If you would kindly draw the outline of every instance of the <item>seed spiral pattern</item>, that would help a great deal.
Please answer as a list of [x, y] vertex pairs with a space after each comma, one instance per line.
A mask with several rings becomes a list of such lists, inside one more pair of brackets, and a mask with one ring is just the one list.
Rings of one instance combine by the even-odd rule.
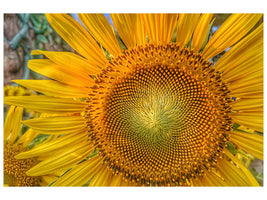
[[202, 59], [201, 55], [193, 53], [187, 49], [179, 49], [178, 45], [173, 44], [155, 46], [150, 44], [125, 51], [122, 55], [112, 60], [109, 65], [97, 78], [88, 102], [89, 105], [86, 110], [86, 117], [92, 139], [104, 160], [115, 174], [122, 173], [125, 180], [144, 185], [188, 185], [191, 179], [202, 175], [205, 169], [211, 170], [216, 164], [217, 158], [222, 157], [222, 153], [228, 138], [231, 122], [231, 112], [229, 92], [226, 84], [222, 81], [220, 73], [215, 71], [210, 63]]

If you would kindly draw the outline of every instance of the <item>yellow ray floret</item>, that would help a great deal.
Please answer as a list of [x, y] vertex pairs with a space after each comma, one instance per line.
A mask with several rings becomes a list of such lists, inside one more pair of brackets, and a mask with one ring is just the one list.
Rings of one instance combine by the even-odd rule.
[[110, 14], [111, 17], [115, 27], [118, 32], [119, 35], [126, 46], [128, 48], [132, 48], [136, 46], [138, 44], [142, 44], [145, 40], [146, 34], [145, 36], [143, 25], [144, 24], [140, 24], [140, 18], [139, 14]]
[[48, 158], [36, 165], [28, 171], [27, 170], [27, 175], [32, 176], [37, 176], [49, 174], [64, 167], [66, 168], [66, 167], [70, 168], [75, 164], [81, 162], [88, 155], [93, 151], [93, 147], [86, 142], [82, 142], [82, 143], [76, 145], [68, 148], [63, 152], [58, 152], [55, 156], [51, 157]]
[[208, 43], [203, 51], [203, 55], [205, 59], [209, 59], [215, 56], [234, 44], [247, 34], [256, 24], [262, 16], [261, 14], [233, 14], [227, 19], [215, 33], [211, 39]]
[[205, 186], [209, 185], [216, 186], [227, 186], [227, 185], [223, 179], [216, 174], [211, 171], [205, 170], [205, 172], [203, 176], [195, 178], [196, 179], [192, 179], [192, 186]]
[[263, 69], [262, 71], [263, 65], [263, 24], [262, 24], [242, 40], [228, 51], [216, 62], [215, 67], [217, 69], [223, 71], [224, 79], [230, 82], [234, 81], [239, 80], [240, 83], [246, 83], [246, 81], [243, 81], [243, 78], [250, 77], [251, 74], [258, 71], [261, 71], [261, 76], [263, 73]]
[[77, 74], [84, 74], [86, 73], [88, 75], [95, 75], [101, 72], [101, 69], [96, 65], [91, 63], [91, 61], [84, 58], [80, 56], [73, 53], [67, 52], [59, 52], [47, 51], [37, 50], [33, 50], [31, 53], [31, 55], [45, 55], [49, 60], [58, 65], [61, 65], [68, 69], [65, 69], [73, 72], [73, 73], [77, 72]]
[[251, 154], [259, 159], [263, 160], [263, 136], [254, 134], [252, 133], [247, 133], [234, 131], [231, 135], [231, 141], [245, 151], [250, 154]]
[[34, 130], [30, 128], [31, 129], [29, 129], [18, 139], [17, 143], [22, 145], [25, 148], [32, 142], [35, 137], [39, 135], [40, 134], [34, 131]]
[[51, 25], [70, 46], [74, 49], [80, 54], [89, 60], [94, 64], [101, 67], [105, 66], [106, 62], [105, 56], [104, 55], [101, 51], [101, 50], [95, 41], [85, 29], [76, 21], [70, 16], [66, 14], [46, 14], [47, 19]]
[[19, 159], [23, 159], [28, 158], [40, 156], [44, 157], [48, 156], [52, 156], [55, 151], [63, 152], [65, 149], [70, 147], [71, 146], [75, 146], [82, 140], [86, 140], [86, 133], [82, 134], [71, 134], [62, 136], [55, 140], [52, 140], [41, 145], [38, 145], [36, 146], [32, 149], [28, 151], [18, 154], [15, 158]]
[[38, 92], [51, 96], [66, 98], [80, 98], [87, 97], [88, 95], [91, 91], [91, 89], [82, 87], [77, 87], [61, 83], [57, 81], [49, 80], [13, 80], [13, 82], [18, 83], [18, 84]]
[[81, 113], [83, 110], [86, 104], [84, 102], [78, 101], [71, 99], [65, 99], [53, 97], [43, 96], [29, 96], [25, 97], [25, 96], [20, 97], [14, 96], [16, 97], [8, 97], [4, 98], [4, 103], [10, 105], [15, 105], [24, 107], [31, 110], [39, 112], [52, 113]]
[[33, 119], [31, 119], [23, 121], [24, 124], [30, 127], [37, 132], [45, 134], [49, 134], [56, 135], [65, 134], [78, 133], [85, 132], [87, 131], [86, 126], [83, 119], [79, 116], [57, 116], [53, 117], [44, 117]]
[[218, 168], [217, 168], [219, 173], [224, 177], [225, 181], [228, 186], [250, 186], [248, 181], [245, 177], [244, 179], [244, 175], [240, 174], [243, 173], [235, 166], [230, 162], [224, 159], [220, 159], [218, 163]]
[[177, 22], [177, 19], [178, 15], [176, 14], [142, 14], [142, 18], [145, 28], [146, 31], [148, 35], [150, 43], [157, 44], [166, 44], [170, 42], [171, 38]]
[[[233, 82], [229, 84], [229, 88], [231, 88], [231, 95], [235, 97], [242, 98], [247, 98], [247, 99], [251, 98], [255, 98], [255, 99], [264, 97], [263, 96], [263, 71], [259, 71], [259, 75], [257, 75], [253, 76], [253, 74], [247, 78], [241, 79], [245, 81], [243, 83], [243, 81], [239, 83], [239, 81], [237, 82]], [[256, 74], [255, 72], [254, 74]], [[251, 95], [252, 94], [254, 95]]]
[[102, 164], [101, 159], [99, 156], [94, 156], [94, 157], [87, 160], [78, 165], [75, 166], [68, 172], [62, 177], [56, 181], [53, 185], [54, 186], [79, 186], [83, 185], [89, 181], [95, 174], [98, 171]]
[[[246, 184], [248, 184], [250, 186], [259, 186], [258, 182], [256, 180], [247, 168], [243, 165], [239, 159], [235, 157], [232, 153], [227, 150], [226, 149], [225, 153], [235, 164], [234, 166], [233, 163], [229, 169], [232, 169], [232, 171], [236, 171], [243, 180], [245, 180]], [[233, 174], [229, 173], [227, 174], [231, 175]], [[220, 166], [225, 166], [223, 165], [222, 165]], [[226, 167], [225, 168], [226, 170]]]
[[199, 19], [198, 23], [194, 31], [193, 38], [192, 36], [191, 49], [194, 50], [196, 52], [200, 51], [200, 50], [202, 47], [208, 33], [208, 30], [210, 22], [213, 16], [213, 14], [202, 14]]
[[261, 98], [243, 98], [236, 101], [232, 103], [233, 110], [238, 111], [233, 114], [232, 117], [235, 121], [236, 123], [240, 124], [257, 131], [263, 132], [263, 99]]
[[185, 47], [191, 38], [192, 35], [194, 30], [196, 27], [199, 21], [199, 18], [200, 14], [180, 14], [179, 17], [177, 26], [177, 30], [176, 43], [178, 43], [179, 44], [181, 48]]
[[63, 65], [58, 65], [51, 61], [47, 59], [37, 59], [35, 60], [30, 60], [28, 63], [29, 68], [34, 71], [48, 77], [56, 80], [60, 82], [78, 87], [88, 87], [89, 84], [93, 82], [93, 80], [87, 73], [77, 70], [77, 71], [67, 67]]
[[121, 51], [121, 50], [119, 46], [115, 35], [111, 27], [111, 26], [103, 14], [79, 14], [79, 17], [87, 29], [98, 42], [109, 52], [114, 56], [120, 55]]
[[15, 106], [11, 106], [9, 111], [6, 117], [6, 120], [4, 126], [4, 140], [8, 140], [7, 139], [11, 142], [9, 143], [13, 143], [18, 136], [19, 135], [22, 124], [21, 123], [22, 118], [23, 108], [18, 107], [16, 108]]

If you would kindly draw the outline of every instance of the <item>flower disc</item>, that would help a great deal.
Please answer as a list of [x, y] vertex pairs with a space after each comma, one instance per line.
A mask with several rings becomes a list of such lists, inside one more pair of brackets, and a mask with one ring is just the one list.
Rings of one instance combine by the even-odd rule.
[[181, 50], [175, 45], [157, 46], [147, 45], [126, 51], [122, 56], [116, 57], [97, 79], [90, 99], [87, 114], [88, 124], [91, 128], [93, 138], [101, 156], [109, 163], [109, 168], [116, 173], [122, 173], [127, 181], [128, 180], [145, 185], [186, 185], [190, 179], [202, 174], [204, 169], [211, 169], [216, 163], [216, 158], [221, 157], [231, 122], [228, 92], [226, 84], [222, 82], [220, 74], [214, 70], [210, 63], [205, 61], [198, 55], [186, 49]]
[[15, 159], [15, 155], [16, 155], [26, 150], [21, 145], [13, 144], [13, 145], [6, 142], [4, 145], [4, 184], [6, 184], [9, 186], [39, 186], [41, 181], [39, 177], [31, 177], [26, 174], [27, 171], [37, 163], [37, 159], [23, 159], [21, 160]]

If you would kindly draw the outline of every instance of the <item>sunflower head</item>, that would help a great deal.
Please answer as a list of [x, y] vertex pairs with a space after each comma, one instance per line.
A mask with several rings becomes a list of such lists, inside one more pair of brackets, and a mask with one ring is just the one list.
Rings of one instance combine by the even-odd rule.
[[[262, 25], [252, 29], [262, 16], [255, 14], [235, 14], [229, 17], [208, 41], [213, 14], [111, 14], [116, 33], [111, 27], [104, 16], [99, 14], [79, 14], [83, 27], [68, 15], [47, 15], [47, 19], [53, 27], [79, 54], [34, 50], [33, 55], [44, 54], [48, 59], [30, 60], [29, 65], [31, 69], [53, 79], [36, 81], [17, 80], [16, 82], [42, 93], [47, 96], [23, 98], [6, 98], [6, 103], [22, 106], [45, 113], [61, 114], [54, 116], [44, 116], [23, 122], [38, 132], [58, 136], [55, 140], [39, 146], [19, 156], [19, 159], [45, 155], [43, 161], [27, 172], [35, 176], [63, 171], [60, 177], [53, 185], [139, 185], [153, 186], [222, 185], [259, 185], [248, 171], [226, 147], [233, 142], [233, 147], [242, 149], [262, 157], [260, 142], [263, 137], [236, 132], [232, 127], [233, 123], [247, 124], [249, 128], [262, 129], [262, 108]], [[230, 47], [216, 63], [209, 62], [211, 59]], [[170, 42], [176, 29], [176, 42]], [[105, 55], [109, 55], [107, 60]]]
[[147, 185], [176, 184], [180, 185], [187, 184], [187, 180], [203, 173], [203, 168], [210, 168], [216, 164], [217, 158], [221, 157], [228, 138], [228, 133], [231, 129], [231, 112], [229, 92], [226, 84], [222, 81], [220, 73], [213, 69], [210, 62], [205, 61], [200, 55], [184, 48], [180, 49], [178, 45], [168, 44], [166, 45], [147, 45], [127, 50], [120, 56], [113, 59], [98, 77], [92, 87], [92, 92], [85, 118], [88, 119], [88, 124], [92, 130], [92, 135], [96, 142], [96, 147], [111, 169], [117, 173], [123, 173], [126, 179]]
[[21, 138], [20, 136], [22, 124], [21, 123], [23, 112], [23, 108], [19, 107], [11, 106], [8, 112], [5, 120], [4, 129], [4, 184], [8, 186], [39, 186], [42, 181], [41, 177], [34, 177], [28, 176], [26, 172], [31, 168], [38, 163], [37, 158], [31, 158], [19, 160], [15, 158], [19, 154], [24, 152], [28, 150], [27, 145], [31, 142], [35, 135], [29, 129]]
[[26, 172], [31, 168], [38, 163], [37, 159], [33, 158], [19, 160], [15, 158], [15, 156], [27, 150], [26, 148], [25, 148], [21, 145], [15, 144], [11, 144], [7, 142], [4, 145], [4, 184], [10, 186], [39, 186], [41, 181], [40, 177], [32, 177], [27, 175]]

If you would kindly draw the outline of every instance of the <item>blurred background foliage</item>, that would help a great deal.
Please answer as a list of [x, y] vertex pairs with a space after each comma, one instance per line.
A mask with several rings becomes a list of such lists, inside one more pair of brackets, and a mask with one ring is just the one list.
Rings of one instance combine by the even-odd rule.
[[[4, 14], [4, 90], [4, 96], [20, 96], [39, 95], [35, 92], [19, 86], [12, 82], [11, 80], [18, 79], [47, 79], [47, 78], [30, 70], [27, 65], [28, 60], [35, 58], [42, 58], [42, 56], [31, 56], [31, 50], [38, 49], [50, 51], [62, 51], [75, 52], [54, 30], [48, 23], [44, 14]], [[260, 160], [244, 152], [238, 152], [232, 144], [228, 144], [228, 149], [242, 161], [245, 166], [249, 168], [251, 172], [260, 184], [263, 185], [263, 161]], [[216, 19], [210, 27], [210, 31], [207, 35], [207, 41], [215, 32], [230, 15], [231, 14], [215, 14], [214, 16]], [[29, 110], [25, 110], [23, 119], [27, 119], [39, 116], [39, 113], [36, 113]], [[42, 135], [37, 136], [31, 144], [31, 147], [45, 140], [49, 136], [40, 134]], [[238, 131], [250, 133], [253, 133], [254, 131], [241, 126], [236, 123], [232, 128]], [[216, 62], [225, 52], [225, 51], [213, 58], [212, 62]], [[8, 110], [9, 106], [4, 106], [4, 120]], [[112, 25], [112, 21], [109, 14], [104, 14], [108, 20]], [[29, 127], [23, 126], [21, 134], [23, 134]], [[80, 22], [76, 13], [71, 15]], [[174, 41], [176, 37], [176, 33], [175, 31], [172, 40]], [[121, 41], [119, 37], [117, 41]]]
[[12, 84], [12, 79], [29, 79], [40, 79], [44, 78], [28, 69], [27, 64], [28, 60], [33, 58], [30, 54], [32, 50], [37, 49], [47, 50], [52, 51], [73, 51], [64, 40], [60, 37], [58, 35], [48, 23], [44, 14], [5, 14], [4, 17], [4, 85]]

